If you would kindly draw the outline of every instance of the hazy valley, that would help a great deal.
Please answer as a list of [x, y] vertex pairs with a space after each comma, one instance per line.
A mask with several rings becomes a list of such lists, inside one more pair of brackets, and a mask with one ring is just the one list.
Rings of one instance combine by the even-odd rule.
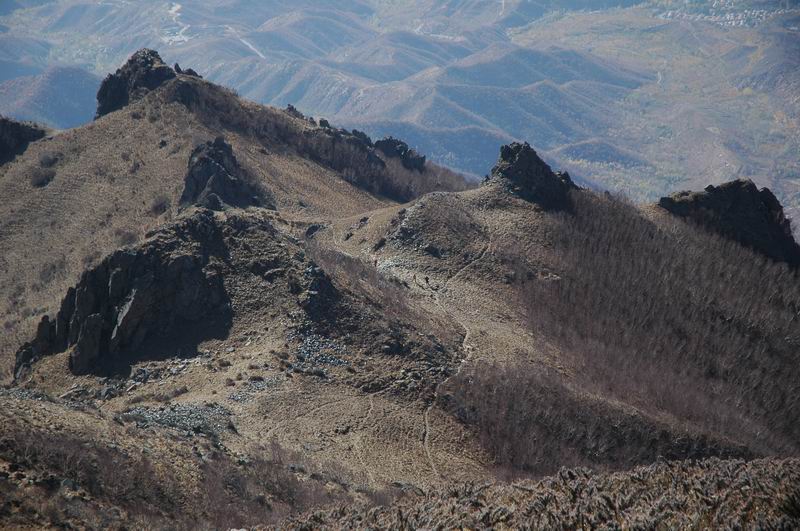
[[[622, 191], [637, 200], [653, 200], [676, 188], [695, 188], [741, 176], [772, 188], [792, 213], [800, 203], [797, 186], [798, 91], [798, 6], [793, 2], [718, 2], [714, 9], [702, 1], [676, 7], [669, 2], [628, 2], [629, 8], [606, 8], [596, 2], [433, 2], [410, 4], [374, 1], [324, 2], [164, 2], [95, 4], [66, 0], [54, 2], [17, 2], [21, 7], [0, 21], [8, 29], [1, 35], [8, 72], [35, 73], [53, 64], [78, 65], [98, 76], [114, 68], [140, 47], [157, 47], [168, 62], [186, 63], [211, 80], [233, 88], [249, 100], [281, 106], [291, 104], [302, 111], [375, 136], [397, 135], [436, 161], [476, 176], [485, 176], [493, 163], [496, 145], [520, 139], [535, 143], [549, 162], [571, 171], [574, 177], [603, 188]], [[22, 118], [48, 116], [33, 110]], [[53, 115], [51, 126], [67, 125]]]

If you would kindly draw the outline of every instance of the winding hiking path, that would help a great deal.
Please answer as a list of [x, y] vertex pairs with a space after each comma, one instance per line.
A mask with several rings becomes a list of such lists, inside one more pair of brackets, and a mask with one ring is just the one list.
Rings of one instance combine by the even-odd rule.
[[437, 401], [441, 387], [460, 373], [461, 369], [470, 358], [474, 347], [470, 343], [472, 332], [471, 328], [463, 321], [456, 316], [441, 300], [442, 294], [447, 291], [450, 283], [462, 276], [466, 271], [485, 257], [492, 247], [491, 232], [487, 230], [487, 243], [478, 255], [473, 259], [469, 261], [445, 281], [434, 293], [434, 301], [436, 305], [462, 327], [464, 334], [462, 342], [462, 350], [464, 354], [458, 369], [454, 374], [437, 384], [434, 391], [434, 396], [424, 412], [424, 423], [423, 444], [425, 452], [431, 468], [437, 477], [443, 477], [439, 471], [432, 456], [430, 438], [431, 431], [430, 420], [430, 413]]

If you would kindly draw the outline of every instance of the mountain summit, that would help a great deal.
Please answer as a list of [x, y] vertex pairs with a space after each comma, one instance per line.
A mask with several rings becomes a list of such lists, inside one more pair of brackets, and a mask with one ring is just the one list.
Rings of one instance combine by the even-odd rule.
[[139, 99], [145, 94], [161, 85], [165, 82], [176, 77], [176, 73], [172, 68], [165, 64], [157, 52], [149, 49], [143, 49], [138, 51], [120, 68], [113, 74], [109, 74], [100, 85], [97, 96], [97, 105], [96, 119], [109, 113], [120, 109], [132, 101]]
[[567, 173], [554, 173], [551, 169], [528, 143], [515, 143], [501, 147], [499, 160], [492, 170], [490, 180], [501, 182], [514, 194], [528, 201], [533, 202], [548, 210], [557, 210], [567, 208], [569, 204], [569, 190], [577, 188]]

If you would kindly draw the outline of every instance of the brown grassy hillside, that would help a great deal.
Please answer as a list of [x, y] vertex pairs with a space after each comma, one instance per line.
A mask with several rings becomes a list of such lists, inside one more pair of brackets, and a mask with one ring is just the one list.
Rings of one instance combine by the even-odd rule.
[[[227, 90], [190, 76], [180, 76], [146, 97], [87, 126], [57, 134], [31, 146], [25, 154], [0, 169], [0, 187], [6, 200], [0, 210], [0, 239], [3, 333], [0, 343], [0, 359], [6, 368], [21, 340], [31, 334], [35, 322], [44, 314], [53, 311], [65, 288], [75, 282], [80, 272], [114, 249], [138, 241], [145, 232], [177, 216], [189, 154], [199, 144], [223, 135], [232, 145], [238, 160], [275, 198], [278, 208], [292, 218], [318, 220], [363, 212], [394, 202], [384, 194], [412, 197], [433, 187], [464, 188], [463, 179], [431, 164], [425, 174], [407, 171], [390, 160], [387, 167], [367, 166], [365, 153], [342, 140], [339, 151], [331, 152], [337, 145], [332, 130], [320, 128], [299, 115], [244, 102]], [[177, 101], [186, 97], [188, 105]]]
[[[474, 190], [445, 169], [382, 153], [367, 137], [285, 110], [256, 106], [194, 76], [179, 74], [144, 90], [119, 70], [115, 82], [130, 89], [130, 103], [86, 126], [37, 141], [12, 162], [0, 167], [0, 190], [9, 200], [0, 205], [2, 352], [10, 385], [0, 393], [3, 432], [0, 436], [0, 522], [12, 526], [55, 526], [187, 528], [279, 524], [287, 517], [298, 527], [545, 526], [653, 525], [710, 527], [737, 522], [790, 527], [796, 515], [798, 412], [800, 299], [796, 270], [660, 209], [577, 188], [567, 174], [555, 174], [526, 143], [506, 146], [490, 179]], [[480, 487], [488, 481], [556, 475], [547, 480]], [[139, 58], [166, 69], [149, 51]], [[47, 182], [31, 179], [46, 170]], [[561, 467], [592, 469], [561, 473]], [[123, 466], [131, 477], [112, 473]]]

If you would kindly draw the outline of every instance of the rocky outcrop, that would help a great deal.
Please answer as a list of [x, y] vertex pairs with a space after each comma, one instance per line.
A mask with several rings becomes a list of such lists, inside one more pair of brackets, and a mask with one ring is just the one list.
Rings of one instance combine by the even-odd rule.
[[414, 149], [410, 148], [407, 143], [392, 137], [388, 137], [375, 142], [375, 148], [380, 151], [386, 156], [390, 158], [399, 158], [405, 168], [414, 171], [423, 172], [425, 168], [426, 157], [417, 153]]
[[202, 76], [200, 75], [194, 70], [190, 68], [183, 70], [178, 63], [175, 63], [173, 68], [177, 74], [180, 74], [188, 76], [202, 79]]
[[164, 63], [156, 51], [148, 49], [138, 50], [115, 74], [109, 74], [102, 83], [98, 91], [96, 118], [120, 109], [177, 76], [176, 72]]
[[0, 165], [12, 160], [18, 155], [22, 154], [27, 148], [29, 144], [44, 137], [47, 131], [33, 123], [23, 123], [0, 116]]
[[789, 263], [792, 267], [800, 267], [800, 248], [793, 237], [790, 220], [786, 218], [781, 204], [770, 190], [766, 188], [759, 190], [751, 180], [736, 180], [715, 187], [710, 185], [702, 192], [693, 192], [685, 191], [660, 199], [659, 206], [679, 217], [690, 219], [723, 236], [738, 242], [776, 261]]
[[510, 192], [527, 201], [535, 203], [546, 210], [560, 210], [569, 208], [570, 204], [569, 191], [577, 188], [571, 179], [568, 173], [554, 173], [551, 169], [527, 143], [514, 143], [502, 147], [499, 159], [486, 182], [499, 182], [506, 186]]
[[[22, 346], [18, 352], [16, 362], [17, 370], [43, 356], [71, 349], [69, 364], [71, 372], [78, 374], [107, 372], [140, 357], [149, 340], [163, 338], [178, 341], [183, 330], [190, 334], [213, 329], [209, 322], [224, 323], [229, 319], [230, 303], [223, 284], [221, 268], [228, 257], [222, 231], [212, 212], [203, 209], [192, 216], [157, 232], [148, 242], [137, 248], [117, 250], [96, 267], [85, 272], [76, 286], [69, 289], [55, 318], [43, 317], [33, 341]], [[203, 327], [189, 326], [201, 320], [207, 321]]]
[[221, 210], [226, 205], [242, 208], [252, 206], [275, 208], [268, 193], [239, 165], [233, 153], [232, 147], [221, 136], [212, 141], [196, 146], [189, 159], [184, 189], [179, 202], [184, 206], [195, 204], [215, 210]]
[[289, 139], [289, 143], [294, 144], [303, 155], [340, 173], [345, 180], [372, 193], [403, 201], [408, 199], [400, 189], [385, 178], [386, 163], [375, 153], [375, 147], [368, 135], [360, 131], [321, 127], [314, 129], [304, 129], [299, 137]]

